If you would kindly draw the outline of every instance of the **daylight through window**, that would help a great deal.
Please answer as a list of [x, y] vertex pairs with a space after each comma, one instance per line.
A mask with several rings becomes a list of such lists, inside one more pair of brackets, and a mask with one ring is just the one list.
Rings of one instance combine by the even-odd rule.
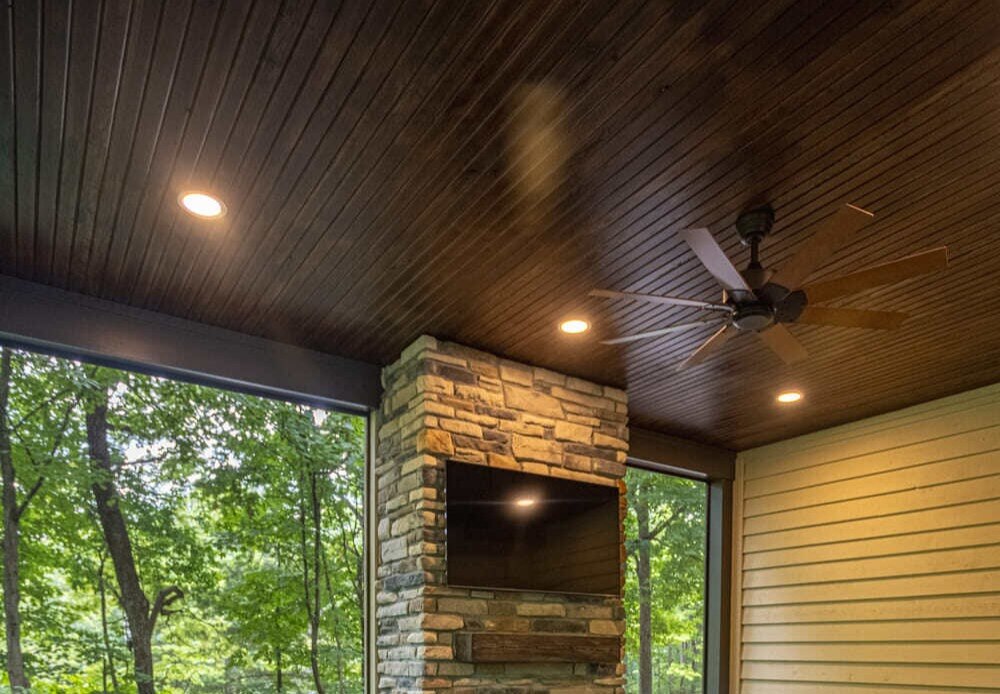
[[37, 692], [362, 692], [364, 578], [363, 486], [365, 465], [365, 420], [357, 416], [4, 348], [0, 378], [0, 461], [3, 489], [5, 621], [4, 684]]
[[630, 466], [627, 475], [628, 513], [626, 519], [626, 545], [628, 561], [625, 586], [627, 691], [642, 694], [701, 694], [704, 686], [705, 597], [708, 489], [706, 483]]

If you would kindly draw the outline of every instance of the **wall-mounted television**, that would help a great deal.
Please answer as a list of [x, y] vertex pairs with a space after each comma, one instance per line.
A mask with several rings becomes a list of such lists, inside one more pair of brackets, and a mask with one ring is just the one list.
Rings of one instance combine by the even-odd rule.
[[619, 491], [616, 486], [587, 483], [452, 461], [447, 464], [446, 495], [447, 534], [446, 539], [448, 585], [465, 587], [606, 595], [620, 595], [621, 569]]

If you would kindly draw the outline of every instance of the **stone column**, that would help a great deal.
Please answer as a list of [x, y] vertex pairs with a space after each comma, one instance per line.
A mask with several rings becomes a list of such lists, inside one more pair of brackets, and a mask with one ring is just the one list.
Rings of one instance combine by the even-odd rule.
[[384, 395], [379, 420], [376, 465], [378, 539], [377, 603], [378, 689], [383, 692], [530, 692], [535, 691], [622, 692], [623, 664], [555, 663], [474, 664], [456, 661], [454, 646], [457, 631], [621, 635], [625, 632], [621, 598], [451, 588], [446, 585], [444, 494], [446, 461], [455, 460], [624, 488], [627, 441], [627, 401], [625, 392], [497, 357], [423, 335], [383, 372]]

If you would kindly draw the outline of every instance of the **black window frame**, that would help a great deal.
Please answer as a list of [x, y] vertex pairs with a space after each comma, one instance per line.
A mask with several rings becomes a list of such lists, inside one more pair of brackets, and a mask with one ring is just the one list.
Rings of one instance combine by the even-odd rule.
[[630, 427], [628, 466], [704, 482], [708, 489], [705, 609], [705, 631], [703, 693], [708, 694], [723, 694], [730, 691], [730, 666], [729, 657], [731, 645], [733, 482], [735, 475], [735, 452], [722, 448], [693, 442], [653, 431]]
[[0, 274], [0, 345], [87, 363], [326, 409], [365, 418], [366, 424], [364, 509], [365, 599], [362, 637], [365, 650], [363, 677], [365, 692], [376, 691], [374, 575], [378, 547], [375, 517], [374, 457], [377, 433], [377, 413], [382, 395], [380, 366], [219, 328]]

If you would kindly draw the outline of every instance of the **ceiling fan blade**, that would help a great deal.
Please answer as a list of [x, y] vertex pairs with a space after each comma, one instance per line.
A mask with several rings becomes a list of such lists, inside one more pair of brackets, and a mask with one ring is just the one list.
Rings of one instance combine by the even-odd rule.
[[895, 283], [948, 268], [948, 256], [946, 247], [941, 247], [904, 258], [868, 268], [840, 277], [805, 285], [803, 289], [810, 303], [817, 303], [860, 292], [878, 286]]
[[847, 203], [839, 209], [821, 225], [820, 229], [808, 238], [793, 258], [775, 273], [770, 282], [790, 290], [798, 289], [807, 277], [811, 274], [838, 249], [848, 242], [854, 235], [872, 221], [874, 214]]
[[799, 341], [783, 325], [777, 324], [756, 334], [788, 365], [802, 360], [808, 357], [808, 353]]
[[909, 316], [904, 313], [815, 306], [807, 306], [796, 320], [797, 323], [816, 325], [891, 330], [899, 328]]
[[681, 238], [688, 244], [703, 264], [724, 288], [731, 291], [735, 290], [751, 292], [750, 286], [729, 259], [708, 230], [703, 228], [683, 230], [680, 234]]
[[616, 299], [626, 299], [660, 304], [686, 306], [704, 309], [731, 312], [732, 308], [726, 304], [675, 297], [661, 296], [648, 294], [598, 289], [589, 291], [589, 296]]
[[641, 340], [663, 336], [669, 334], [716, 323], [718, 320], [704, 320], [674, 325], [666, 328], [601, 341], [601, 344], [610, 345], [630, 343]]
[[738, 331], [732, 324], [727, 324], [722, 327], [703, 343], [683, 362], [676, 367], [678, 371], [697, 365], [703, 362], [710, 356], [720, 350]]

